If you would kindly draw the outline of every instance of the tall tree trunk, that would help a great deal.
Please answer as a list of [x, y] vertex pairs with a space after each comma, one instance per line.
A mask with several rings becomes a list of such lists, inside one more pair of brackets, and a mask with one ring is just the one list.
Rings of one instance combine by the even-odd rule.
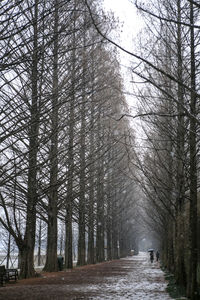
[[[90, 156], [90, 160], [89, 175], [90, 173], [89, 182], [89, 191], [88, 212], [89, 210], [88, 219], [88, 260], [87, 258], [88, 264], [94, 264], [95, 262], [94, 240], [94, 187], [94, 163], [91, 162], [94, 160], [94, 130], [93, 132], [94, 124], [94, 100], [92, 96], [91, 101], [91, 108], [90, 115], [91, 113], [90, 120], [90, 150], [89, 148]], [[93, 92], [92, 90], [92, 94], [93, 96]]]
[[[107, 182], [107, 209], [106, 226], [107, 246], [107, 260], [112, 260], [112, 213], [112, 209], [111, 200], [112, 202], [111, 195], [111, 174], [110, 176], [111, 170], [111, 166], [109, 166]], [[108, 157], [108, 163], [111, 161], [110, 156], [110, 152], [109, 150]], [[108, 146], [110, 146], [109, 144]]]
[[104, 249], [104, 230], [105, 226], [104, 213], [104, 167], [102, 161], [101, 141], [104, 137], [103, 130], [103, 126], [101, 126], [102, 116], [102, 110], [103, 109], [99, 108], [98, 122], [97, 127], [97, 147], [98, 151], [97, 170], [97, 197], [96, 195], [97, 201], [97, 211], [96, 226], [97, 230], [96, 235], [96, 258], [97, 262], [101, 262], [105, 260]]
[[21, 262], [20, 269], [20, 277], [23, 278], [33, 277], [35, 275], [34, 264], [34, 251], [35, 241], [36, 219], [37, 190], [37, 163], [38, 141], [38, 128], [39, 124], [38, 103], [38, 94], [37, 90], [38, 82], [38, 24], [37, 26], [38, 18], [38, 0], [35, 0], [34, 9], [34, 19], [33, 28], [34, 32], [33, 41], [32, 69], [32, 95], [31, 114], [31, 118], [29, 132], [29, 159], [28, 182], [27, 205], [27, 209], [26, 226], [24, 238], [24, 242], [19, 247]]
[[75, 0], [74, 7], [73, 32], [73, 42], [72, 59], [71, 82], [71, 87], [72, 91], [70, 100], [69, 119], [69, 137], [68, 172], [67, 192], [66, 207], [66, 232], [65, 255], [65, 262], [66, 268], [73, 268], [73, 242], [72, 225], [73, 203], [73, 183], [74, 177], [73, 179], [74, 173], [74, 131], [75, 119], [74, 115], [76, 94], [75, 93], [75, 75], [76, 49], [75, 51], [76, 43], [76, 37], [75, 33], [76, 23], [76, 2]]
[[119, 258], [118, 251], [118, 220], [117, 203], [117, 198], [116, 187], [113, 188], [115, 189], [113, 194], [114, 196], [112, 200], [112, 249], [113, 255], [112, 253], [113, 259], [117, 259]]
[[[72, 223], [72, 217], [73, 209], [72, 211], [73, 203], [73, 184], [74, 162], [74, 151], [73, 147], [74, 141], [74, 99], [75, 95], [74, 94], [75, 92], [73, 88], [73, 93], [72, 98], [70, 102], [70, 117], [69, 138], [69, 147], [68, 168], [68, 180], [67, 187], [68, 185], [66, 204], [66, 218], [65, 222], [66, 226], [66, 231], [65, 252], [65, 262], [66, 268], [73, 268], [73, 247], [72, 242], [73, 244]], [[74, 86], [74, 81], [73, 84]]]
[[[176, 242], [175, 265], [175, 274], [177, 282], [182, 285], [185, 285], [186, 281], [185, 267], [184, 258], [184, 240], [182, 237], [182, 228], [181, 215], [184, 202], [185, 191], [184, 168], [184, 158], [185, 136], [184, 113], [183, 109], [184, 103], [184, 90], [182, 85], [178, 83], [178, 103], [177, 108], [178, 116], [177, 139], [176, 137], [177, 143], [177, 165], [176, 184], [177, 188], [176, 211], [175, 237]], [[181, 8], [181, 0], [177, 0], [177, 5], [178, 16], [177, 20], [178, 22], [177, 29], [177, 44], [178, 66], [178, 80], [181, 84], [183, 81], [183, 68], [182, 45], [182, 36], [181, 13], [182, 15]]]
[[197, 162], [196, 155], [197, 151], [196, 142], [196, 132], [197, 128], [196, 119], [196, 75], [195, 52], [195, 47], [194, 26], [193, 28], [194, 20], [194, 14], [193, 5], [194, 4], [190, 3], [190, 36], [191, 42], [190, 40], [191, 54], [191, 88], [190, 111], [191, 115], [190, 120], [189, 147], [190, 145], [190, 207], [189, 230], [189, 244], [190, 256], [189, 273], [187, 290], [187, 294], [193, 299], [199, 299], [199, 296], [197, 294], [197, 238]]
[[106, 222], [107, 228], [107, 260], [112, 260], [113, 256], [112, 258], [112, 222], [111, 218], [112, 220], [111, 209], [111, 200], [112, 199], [108, 198], [107, 215], [107, 224]]
[[97, 262], [101, 262], [105, 260], [104, 249], [104, 226], [105, 228], [104, 222], [105, 224], [104, 215], [104, 208], [103, 181], [103, 167], [99, 165], [98, 170], [97, 187], [97, 224], [96, 243], [96, 258]]
[[82, 57], [83, 61], [82, 74], [82, 97], [81, 112], [81, 116], [80, 149], [80, 185], [79, 208], [79, 212], [78, 210], [79, 215], [78, 226], [79, 226], [78, 249], [78, 258], [77, 265], [85, 265], [86, 261], [86, 251], [85, 232], [86, 228], [85, 227], [85, 197], [86, 181], [85, 183], [86, 177], [85, 171], [86, 165], [85, 150], [86, 144], [85, 140], [86, 136], [86, 51], [86, 15], [84, 15], [83, 42], [83, 53]]
[[10, 257], [11, 245], [11, 236], [10, 231], [8, 234], [8, 238], [7, 251], [6, 267], [8, 270], [9, 266]]
[[80, 186], [79, 207], [79, 217], [78, 224], [79, 228], [78, 247], [78, 260], [77, 265], [84, 265], [86, 262], [86, 254], [85, 233], [85, 183], [85, 169], [86, 165], [85, 158], [85, 110], [85, 97], [83, 97], [82, 109], [81, 116], [81, 132], [80, 153]]
[[42, 223], [41, 219], [39, 223], [39, 227], [38, 242], [38, 266], [42, 265], [41, 264], [41, 250], [42, 236]]
[[[183, 111], [184, 103], [184, 89], [182, 85], [178, 83], [178, 104], [177, 108], [178, 114], [178, 118], [177, 139], [177, 155], [178, 159], [177, 164], [177, 179], [176, 177], [178, 193], [177, 204], [179, 210], [181, 210], [183, 204], [185, 192], [184, 187], [185, 187], [184, 172], [184, 156], [185, 136], [184, 115], [184, 109]], [[183, 67], [182, 46], [182, 38], [181, 27], [182, 29], [181, 20], [181, 0], [177, 0], [178, 12], [178, 22], [177, 43], [178, 65], [178, 80], [181, 84], [183, 81]]]
[[59, 19], [58, 10], [58, 0], [54, 0], [54, 5], [55, 13], [54, 18], [54, 35], [53, 42], [54, 40], [53, 51], [53, 78], [52, 101], [52, 105], [51, 128], [51, 138], [50, 161], [50, 188], [49, 193], [48, 216], [48, 225], [47, 248], [47, 257], [45, 266], [43, 270], [51, 272], [58, 270], [57, 259], [57, 213], [58, 191], [58, 184], [57, 180], [58, 174], [58, 17]]

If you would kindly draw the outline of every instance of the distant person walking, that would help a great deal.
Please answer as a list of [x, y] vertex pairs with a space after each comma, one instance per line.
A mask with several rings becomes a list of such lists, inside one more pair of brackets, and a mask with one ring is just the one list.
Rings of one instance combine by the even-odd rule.
[[154, 252], [152, 250], [150, 253], [150, 260], [152, 264], [154, 260]]
[[58, 266], [58, 270], [61, 271], [63, 270], [63, 266], [64, 258], [63, 259], [62, 255], [58, 255], [57, 260]]
[[158, 251], [156, 253], [156, 260], [158, 263], [160, 255]]

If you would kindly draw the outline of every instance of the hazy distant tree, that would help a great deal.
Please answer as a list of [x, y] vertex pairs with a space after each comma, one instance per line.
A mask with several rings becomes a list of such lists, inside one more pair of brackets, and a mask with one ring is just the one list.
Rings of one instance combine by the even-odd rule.
[[[149, 58], [152, 68], [150, 68], [148, 63], [140, 73], [142, 78], [152, 85], [151, 91], [155, 89], [152, 99], [162, 95], [161, 99], [171, 103], [171, 110], [165, 110], [157, 111], [148, 104], [149, 120], [155, 128], [154, 118], [156, 118], [156, 126], [161, 130], [161, 122], [158, 123], [159, 115], [163, 115], [166, 120], [168, 125], [172, 128], [170, 137], [168, 127], [165, 125], [165, 136], [168, 135], [171, 142], [171, 150], [165, 147], [168, 152], [173, 154], [171, 160], [166, 161], [162, 157], [162, 166], [166, 169], [165, 174], [171, 174], [171, 185], [168, 184], [168, 190], [172, 192], [169, 195], [174, 206], [173, 218], [169, 232], [174, 225], [175, 227], [175, 236], [171, 235], [171, 248], [170, 252], [173, 258], [169, 265], [175, 268], [175, 274], [179, 283], [185, 284], [185, 274], [187, 267], [185, 264], [186, 261], [185, 256], [190, 260], [190, 273], [187, 274], [187, 286], [188, 294], [195, 298], [195, 293], [197, 293], [197, 280], [196, 276], [197, 258], [197, 252], [193, 253], [197, 247], [197, 147], [196, 135], [198, 128], [198, 120], [197, 115], [198, 111], [197, 78], [198, 67], [196, 62], [198, 53], [195, 50], [199, 28], [195, 25], [198, 18], [199, 12], [195, 5], [186, 1], [177, 1], [175, 8], [172, 1], [169, 3], [163, 2], [157, 6], [149, 0], [150, 6], [143, 5], [138, 2], [137, 5], [145, 14], [146, 18], [150, 20], [154, 27], [147, 27], [155, 41], [159, 39], [158, 45], [163, 46]], [[190, 192], [190, 220], [184, 220], [189, 223], [190, 232], [188, 244], [181, 242], [182, 227], [181, 229], [180, 219], [184, 209], [186, 209], [186, 200], [188, 196], [185, 191], [189, 188]], [[160, 177], [151, 183], [154, 187], [160, 182]], [[171, 116], [171, 122], [167, 121], [167, 115]], [[160, 187], [163, 194], [165, 189], [164, 185]], [[150, 142], [152, 146], [152, 137], [150, 136]], [[156, 155], [158, 160], [160, 151]], [[151, 117], [153, 111], [155, 117]], [[188, 256], [188, 249], [191, 254]], [[162, 30], [162, 35], [158, 33]], [[186, 36], [190, 36], [189, 41]], [[158, 106], [162, 107], [161, 102]], [[164, 63], [168, 62], [168, 66]], [[189, 280], [193, 275], [193, 279]]]

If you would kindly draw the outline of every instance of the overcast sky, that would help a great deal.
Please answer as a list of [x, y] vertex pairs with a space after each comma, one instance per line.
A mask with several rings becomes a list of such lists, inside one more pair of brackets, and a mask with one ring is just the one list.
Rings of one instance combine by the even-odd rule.
[[128, 48], [128, 50], [131, 50], [133, 42], [133, 39], [138, 33], [142, 27], [142, 21], [140, 17], [137, 13], [137, 11], [133, 3], [132, 4], [130, 0], [104, 0], [104, 7], [109, 11], [113, 11], [116, 16], [119, 17], [120, 21], [124, 23], [124, 25], [122, 29], [121, 38], [123, 45], [125, 42], [125, 44]]
[[[129, 0], [104, 0], [104, 6], [107, 11], [113, 11], [116, 17], [118, 17], [124, 24], [121, 33], [121, 29], [119, 30], [121, 38], [120, 42], [121, 46], [130, 51], [134, 51], [134, 39], [144, 25], [143, 24], [142, 19], [139, 15], [133, 3]], [[125, 92], [132, 93], [132, 85], [130, 82], [132, 78], [129, 70], [131, 57], [129, 55], [125, 54], [121, 51], [119, 51], [121, 59], [121, 68], [124, 79], [125, 88]], [[129, 105], [130, 111], [131, 114], [135, 115], [137, 110], [137, 99], [130, 95], [125, 94], [127, 101]], [[131, 122], [135, 128], [137, 126], [139, 132], [140, 121], [134, 118]]]

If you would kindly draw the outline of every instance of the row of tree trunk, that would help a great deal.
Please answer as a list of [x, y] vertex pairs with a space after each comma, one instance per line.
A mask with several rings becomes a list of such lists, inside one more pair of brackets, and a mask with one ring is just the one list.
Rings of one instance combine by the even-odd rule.
[[179, 1], [148, 1], [148, 6], [137, 3], [138, 9], [144, 13], [148, 26], [146, 30], [150, 37], [145, 48], [149, 55], [142, 69], [133, 71], [142, 78], [146, 83], [144, 90], [138, 90], [137, 95], [140, 102], [140, 106], [145, 112], [147, 117], [144, 121], [144, 129], [146, 136], [146, 144], [148, 148], [144, 158], [140, 158], [140, 170], [146, 179], [146, 184], [143, 188], [147, 208], [145, 213], [163, 250], [163, 264], [174, 273], [177, 283], [186, 287], [187, 296], [193, 299], [199, 299], [200, 293], [200, 275], [199, 271], [200, 261], [199, 235], [200, 201], [198, 194], [199, 182], [199, 141], [198, 137], [199, 127], [199, 66], [199, 19], [200, 15], [199, 4], [195, 1], [177, 0]]
[[[43, 244], [46, 248], [46, 256], [45, 271], [57, 271], [58, 233], [58, 223], [62, 225], [62, 230], [65, 234], [65, 266], [72, 269], [73, 263], [73, 227], [78, 226], [78, 265], [105, 261], [105, 250], [109, 260], [128, 253], [132, 247], [133, 225], [126, 216], [131, 207], [130, 203], [136, 201], [133, 196], [134, 188], [129, 177], [129, 160], [126, 154], [135, 140], [130, 132], [130, 126], [127, 120], [117, 121], [121, 113], [127, 110], [125, 99], [122, 93], [123, 86], [116, 54], [95, 31], [84, 1], [38, 0], [30, 1], [22, 0], [14, 3], [3, 0], [0, 9], [1, 22], [3, 30], [0, 44], [1, 54], [1, 89], [0, 93], [1, 113], [1, 162], [0, 220], [1, 230], [8, 231], [17, 245], [20, 257], [20, 277], [25, 278], [35, 276], [34, 257], [37, 241], [41, 250], [41, 233], [38, 240], [35, 232], [41, 232], [41, 222], [44, 224], [47, 232]], [[95, 19], [103, 30], [110, 31], [115, 24], [113, 19], [100, 14], [100, 3], [89, 1], [95, 13]], [[125, 141], [128, 136], [132, 142], [129, 146]]]

